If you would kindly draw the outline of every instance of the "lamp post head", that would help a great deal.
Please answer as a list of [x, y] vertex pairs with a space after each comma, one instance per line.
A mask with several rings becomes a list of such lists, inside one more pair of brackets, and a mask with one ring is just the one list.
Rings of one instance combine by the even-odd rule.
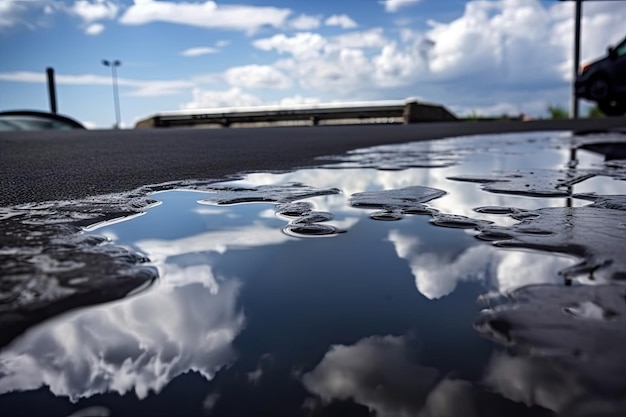
[[101, 61], [104, 66], [113, 66], [111, 67], [121, 66], [121, 61], [117, 60], [111, 61], [104, 59]]

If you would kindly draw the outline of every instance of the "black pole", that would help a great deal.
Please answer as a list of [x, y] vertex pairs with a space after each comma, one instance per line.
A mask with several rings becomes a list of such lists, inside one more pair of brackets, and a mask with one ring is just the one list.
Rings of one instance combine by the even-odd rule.
[[51, 113], [57, 114], [57, 105], [56, 94], [54, 74], [54, 69], [50, 67], [46, 68], [48, 89], [50, 109]]
[[573, 74], [572, 87], [572, 100], [571, 107], [572, 118], [577, 119], [579, 116], [579, 110], [578, 99], [574, 90], [575, 81], [578, 76], [579, 72], [580, 64], [580, 50], [581, 28], [581, 20], [582, 4], [582, 0], [576, 0], [575, 11], [575, 29], [574, 52]]

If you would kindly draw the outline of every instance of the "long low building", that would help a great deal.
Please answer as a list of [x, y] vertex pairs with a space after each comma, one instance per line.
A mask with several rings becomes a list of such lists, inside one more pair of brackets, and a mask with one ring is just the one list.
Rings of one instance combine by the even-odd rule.
[[199, 127], [233, 127], [291, 125], [312, 125], [382, 123], [410, 123], [444, 121], [454, 121], [458, 118], [442, 105], [409, 100], [381, 101], [334, 103], [314, 103], [287, 105], [269, 105], [265, 106], [191, 109], [161, 112], [136, 122], [136, 128]]

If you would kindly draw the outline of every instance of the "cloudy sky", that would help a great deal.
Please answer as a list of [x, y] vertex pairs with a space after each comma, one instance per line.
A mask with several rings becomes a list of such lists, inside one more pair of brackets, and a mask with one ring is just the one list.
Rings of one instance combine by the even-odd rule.
[[[122, 120], [124, 126], [132, 126], [136, 120], [163, 110], [269, 104], [418, 98], [444, 104], [457, 113], [501, 114], [506, 112], [544, 115], [547, 104], [567, 105], [571, 75], [574, 3], [554, 0], [328, 0], [306, 1], [268, 0], [133, 0], [0, 0], [0, 110], [24, 108], [46, 110], [48, 106], [44, 72], [48, 65], [56, 69], [59, 110], [90, 126], [109, 127], [114, 123], [111, 70], [101, 64], [101, 59], [120, 59], [119, 80]], [[587, 61], [605, 53], [607, 46], [625, 37], [626, 1], [588, 1], [584, 5], [582, 58]]]

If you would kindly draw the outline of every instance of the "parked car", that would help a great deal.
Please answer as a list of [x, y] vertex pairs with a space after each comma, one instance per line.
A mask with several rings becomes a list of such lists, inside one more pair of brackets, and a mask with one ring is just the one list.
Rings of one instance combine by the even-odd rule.
[[607, 56], [583, 66], [582, 70], [575, 82], [575, 87], [576, 95], [581, 98], [596, 102], [600, 110], [607, 115], [613, 116], [626, 114], [626, 38], [617, 45], [608, 49]]
[[86, 129], [83, 125], [77, 121], [69, 117], [62, 115], [39, 111], [29, 110], [16, 110], [14, 111], [4, 111], [0, 112], [0, 131], [13, 131], [36, 130], [57, 130], [80, 129]]

